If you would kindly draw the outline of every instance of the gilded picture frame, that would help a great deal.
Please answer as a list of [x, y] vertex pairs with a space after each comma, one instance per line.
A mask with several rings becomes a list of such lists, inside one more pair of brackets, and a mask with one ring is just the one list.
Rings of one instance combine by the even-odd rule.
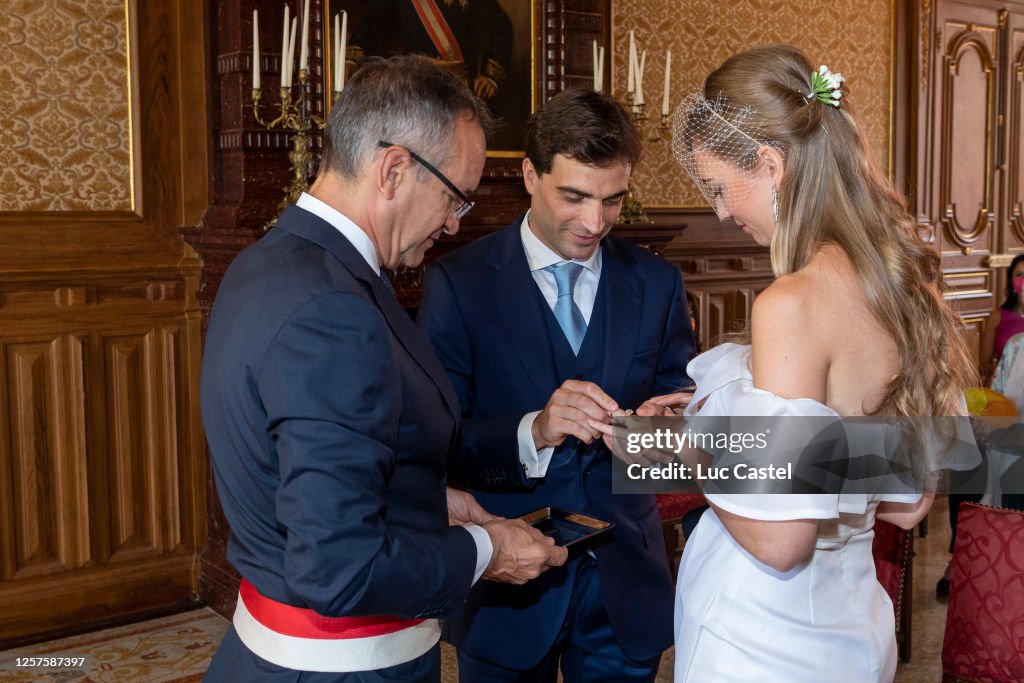
[[489, 105], [499, 125], [488, 144], [488, 157], [522, 157], [525, 124], [537, 105], [540, 76], [538, 55], [540, 40], [538, 21], [542, 0], [329, 0], [324, 0], [324, 90], [327, 110], [333, 102], [335, 77], [335, 18], [343, 9], [347, 14], [346, 47], [346, 79], [366, 57], [410, 53], [424, 54], [465, 80]]

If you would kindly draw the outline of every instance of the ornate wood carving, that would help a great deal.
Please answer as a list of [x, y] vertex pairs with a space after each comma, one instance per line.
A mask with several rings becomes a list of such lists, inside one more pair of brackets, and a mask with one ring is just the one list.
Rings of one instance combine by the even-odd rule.
[[1012, 230], [1007, 236], [1007, 244], [1004, 249], [1024, 249], [1024, 15], [1015, 14], [1009, 17], [1009, 46], [1012, 57], [1007, 80], [1009, 93], [1007, 100], [1006, 125], [1004, 129], [1007, 134], [1006, 174], [1008, 181], [1004, 217]]
[[658, 221], [672, 221], [685, 230], [658, 251], [661, 255], [682, 269], [699, 349], [705, 350], [719, 343], [725, 335], [742, 332], [747, 326], [754, 297], [773, 281], [773, 274], [767, 249], [759, 246], [747, 235], [731, 224], [722, 224], [711, 210], [675, 210], [653, 209], [648, 211]]
[[929, 82], [930, 72], [931, 56], [930, 37], [932, 32], [931, 23], [931, 0], [922, 0], [920, 14], [920, 90], [923, 92], [927, 91]]
[[942, 210], [940, 219], [945, 239], [960, 247], [973, 246], [995, 219], [994, 192], [995, 113], [999, 71], [996, 59], [996, 27], [950, 22], [944, 28], [954, 36], [948, 42], [944, 58], [941, 147], [943, 152], [939, 193]]
[[943, 67], [931, 82], [922, 107], [918, 107], [916, 189], [920, 220], [935, 232], [935, 246], [942, 254], [947, 297], [967, 322], [975, 343], [1005, 284], [1005, 264], [1014, 254], [1024, 252], [1024, 234], [1019, 217], [1022, 170], [1021, 65], [1024, 61], [1024, 4], [989, 0], [937, 0], [925, 6], [933, 10], [936, 52]]

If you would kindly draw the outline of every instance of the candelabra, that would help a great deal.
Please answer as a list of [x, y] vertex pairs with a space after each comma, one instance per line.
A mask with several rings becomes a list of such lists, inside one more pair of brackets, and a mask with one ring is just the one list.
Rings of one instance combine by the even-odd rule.
[[[635, 187], [631, 181], [626, 195], [623, 201], [623, 207], [616, 222], [622, 224], [644, 224], [652, 222], [646, 213]], [[637, 102], [633, 92], [627, 92], [627, 108], [631, 115], [633, 121], [642, 136], [647, 118], [645, 111], [645, 103], [641, 101]], [[668, 114], [662, 113], [659, 121], [653, 128], [646, 142], [659, 143], [668, 136], [669, 131]]]
[[[293, 87], [280, 87], [280, 101], [277, 108], [278, 114], [276, 118], [268, 120], [260, 113], [263, 108], [261, 88], [255, 86], [252, 91], [253, 111], [256, 122], [270, 130], [280, 130], [292, 136], [292, 146], [288, 155], [291, 171], [291, 181], [281, 189], [286, 194], [278, 206], [278, 215], [288, 204], [296, 202], [300, 196], [308, 187], [308, 178], [312, 156], [310, 151], [311, 137], [314, 125], [318, 130], [324, 129], [324, 119], [309, 112], [309, 94], [308, 71], [304, 68], [299, 70], [298, 94], [293, 100]], [[276, 217], [264, 226], [265, 230], [270, 228], [276, 221]], [[267, 108], [273, 110], [274, 106], [268, 105]]]

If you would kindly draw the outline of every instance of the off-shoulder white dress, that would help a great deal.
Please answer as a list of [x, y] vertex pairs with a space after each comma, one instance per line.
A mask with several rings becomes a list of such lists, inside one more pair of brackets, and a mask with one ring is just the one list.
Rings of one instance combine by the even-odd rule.
[[[717, 507], [744, 517], [763, 520], [819, 519], [816, 547], [808, 561], [783, 574], [759, 562], [734, 541], [712, 509], [706, 512], [685, 546], [677, 583], [675, 618], [675, 681], [697, 683], [726, 682], [849, 683], [891, 682], [897, 669], [893, 605], [877, 579], [872, 553], [876, 507], [883, 500], [915, 501], [918, 497], [836, 494], [707, 494]], [[694, 359], [687, 370], [698, 386], [692, 403], [697, 415], [782, 415], [824, 417], [839, 415], [821, 403], [810, 399], [787, 400], [754, 387], [748, 364], [750, 346], [726, 343]]]

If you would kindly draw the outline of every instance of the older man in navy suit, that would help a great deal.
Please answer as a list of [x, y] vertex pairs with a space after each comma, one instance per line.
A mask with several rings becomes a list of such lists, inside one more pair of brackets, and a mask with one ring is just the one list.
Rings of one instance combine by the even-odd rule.
[[207, 681], [357, 682], [439, 680], [439, 617], [462, 604], [472, 584], [481, 577], [520, 584], [565, 560], [565, 551], [520, 520], [496, 520], [464, 493], [446, 489], [446, 463], [460, 417], [456, 395], [427, 341], [397, 301], [382, 268], [419, 264], [427, 247], [443, 232], [454, 233], [483, 170], [486, 109], [456, 78], [417, 58], [370, 62], [353, 77], [331, 115], [324, 168], [309, 193], [282, 214], [273, 232], [239, 255], [225, 275], [212, 310], [202, 376], [202, 410], [220, 498], [231, 529], [228, 555], [243, 577], [233, 624], [208, 670]]
[[427, 271], [419, 319], [456, 389], [464, 421], [452, 474], [467, 482], [482, 505], [492, 513], [512, 518], [549, 505], [615, 522], [615, 526], [561, 567], [522, 587], [482, 582], [475, 586], [465, 607], [446, 623], [446, 637], [458, 647], [460, 678], [463, 682], [555, 681], [559, 665], [566, 681], [652, 681], [661, 655], [672, 642], [673, 590], [654, 495], [613, 495], [611, 457], [587, 419], [608, 422], [612, 412], [639, 406], [653, 394], [676, 391], [690, 383], [684, 370], [695, 346], [679, 269], [629, 242], [608, 235], [619, 214], [642, 143], [623, 107], [606, 95], [582, 90], [565, 92], [545, 104], [529, 123], [523, 173], [532, 204], [529, 213], [502, 231], [476, 241], [444, 257]]

